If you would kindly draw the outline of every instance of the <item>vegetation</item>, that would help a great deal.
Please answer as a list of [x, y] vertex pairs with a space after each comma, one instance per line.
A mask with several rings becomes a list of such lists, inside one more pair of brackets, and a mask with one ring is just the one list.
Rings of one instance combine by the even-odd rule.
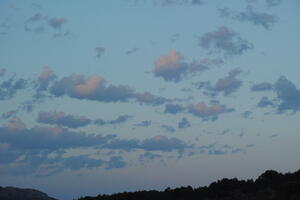
[[264, 173], [255, 180], [239, 180], [235, 178], [233, 179], [223, 179], [213, 183], [206, 187], [193, 188], [190, 186], [173, 189], [168, 188], [163, 191], [147, 191], [127, 192], [108, 195], [99, 195], [96, 197], [86, 197], [78, 199], [80, 200], [161, 200], [159, 199], [166, 200], [300, 200], [300, 170], [293, 173], [282, 174], [272, 170], [269, 170]]

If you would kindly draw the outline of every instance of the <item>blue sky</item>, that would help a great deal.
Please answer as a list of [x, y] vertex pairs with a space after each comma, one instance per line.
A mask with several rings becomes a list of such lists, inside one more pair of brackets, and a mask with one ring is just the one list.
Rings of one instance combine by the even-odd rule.
[[300, 83], [299, 75], [300, 29], [300, 2], [296, 0], [240, 0], [128, 0], [52, 1], [30, 0], [26, 1], [0, 0], [0, 175], [0, 185], [7, 186], [30, 187], [42, 190], [55, 197], [62, 199], [70, 199], [86, 195], [171, 187], [190, 185], [197, 187], [223, 177], [253, 178], [269, 168], [284, 172], [293, 171], [299, 168], [299, 137]]

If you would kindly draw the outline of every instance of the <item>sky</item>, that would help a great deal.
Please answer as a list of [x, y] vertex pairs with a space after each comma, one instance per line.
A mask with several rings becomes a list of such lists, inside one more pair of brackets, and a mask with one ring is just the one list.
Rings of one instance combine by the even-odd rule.
[[294, 0], [71, 0], [53, 0], [49, 1], [35, 0], [0, 0], [0, 185], [40, 189], [53, 197], [63, 200], [69, 200], [83, 196], [129, 191], [171, 188], [190, 185], [194, 187], [204, 186], [221, 178], [255, 178], [265, 170], [272, 169], [282, 172], [292, 172], [299, 169], [300, 113], [300, 63], [299, 59], [300, 45], [300, 0]]

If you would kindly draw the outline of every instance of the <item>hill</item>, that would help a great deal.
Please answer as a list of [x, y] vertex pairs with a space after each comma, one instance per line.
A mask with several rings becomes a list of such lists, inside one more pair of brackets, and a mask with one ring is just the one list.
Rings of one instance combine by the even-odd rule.
[[0, 200], [57, 200], [55, 199], [50, 197], [46, 194], [37, 190], [31, 189], [24, 189], [13, 187], [0, 187]]
[[300, 169], [296, 172], [283, 174], [277, 172], [273, 170], [268, 170], [257, 178], [256, 180], [239, 180], [235, 178], [233, 179], [223, 179], [212, 183], [207, 187], [192, 188], [191, 186], [172, 189], [168, 188], [163, 191], [147, 191], [127, 192], [108, 195], [99, 195], [96, 197], [86, 197], [78, 199], [80, 200], [300, 200]]

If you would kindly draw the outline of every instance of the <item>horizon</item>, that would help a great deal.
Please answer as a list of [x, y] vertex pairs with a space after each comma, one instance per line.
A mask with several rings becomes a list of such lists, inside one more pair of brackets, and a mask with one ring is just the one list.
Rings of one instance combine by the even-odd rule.
[[61, 200], [127, 191], [173, 188], [183, 186], [201, 187], [223, 178], [253, 179], [270, 168], [282, 173], [297, 171], [300, 165], [299, 130], [300, 91], [299, 66], [300, 38], [300, 0], [294, 0], [230, 0], [225, 2], [221, 0], [123, 0], [59, 1], [30, 0], [26, 1], [0, 0], [0, 127], [0, 186], [7, 186], [32, 188], [45, 192], [50, 196]]

